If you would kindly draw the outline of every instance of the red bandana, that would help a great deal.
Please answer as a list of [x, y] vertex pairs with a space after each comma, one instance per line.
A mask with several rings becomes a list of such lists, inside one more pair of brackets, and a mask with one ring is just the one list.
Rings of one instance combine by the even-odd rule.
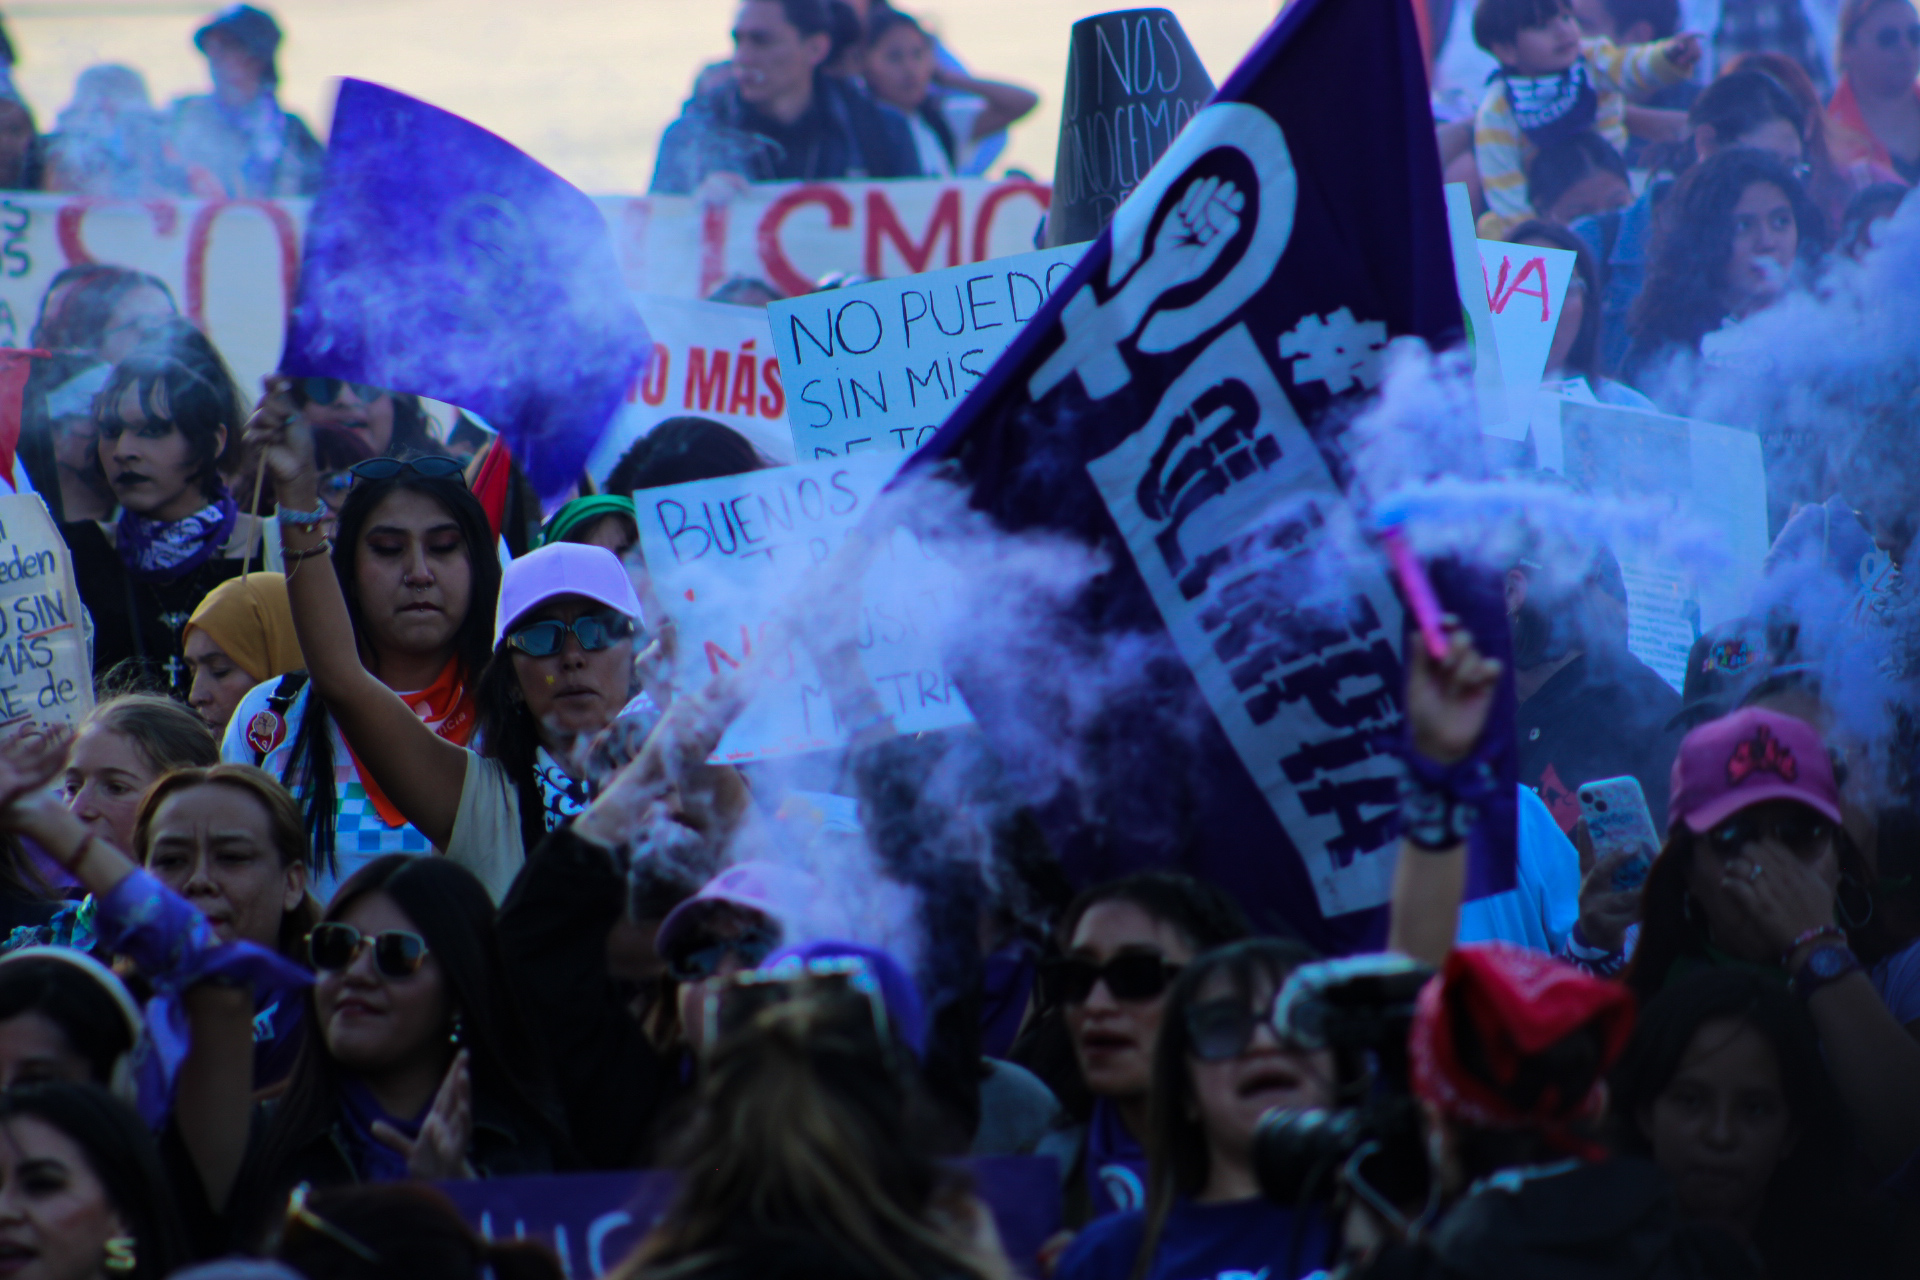
[[[468, 745], [475, 728], [477, 709], [473, 693], [465, 681], [463, 669], [457, 657], [450, 660], [427, 690], [400, 695], [410, 708], [439, 736], [460, 746]], [[386, 796], [371, 773], [349, 748], [361, 783], [380, 817], [389, 828], [399, 828], [408, 821]]]

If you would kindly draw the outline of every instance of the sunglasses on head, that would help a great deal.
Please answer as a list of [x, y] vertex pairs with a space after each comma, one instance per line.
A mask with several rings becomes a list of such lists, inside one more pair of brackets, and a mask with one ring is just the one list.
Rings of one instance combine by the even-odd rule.
[[1739, 856], [1747, 845], [1769, 838], [1791, 850], [1797, 856], [1804, 857], [1816, 852], [1819, 846], [1833, 837], [1835, 825], [1817, 813], [1808, 811], [1768, 817], [1747, 813], [1738, 814], [1715, 826], [1706, 836], [1715, 853], [1723, 860]]
[[1223, 998], [1193, 1005], [1186, 1011], [1185, 1022], [1193, 1056], [1205, 1062], [1218, 1062], [1233, 1059], [1245, 1053], [1257, 1029], [1263, 1025], [1272, 1026], [1271, 1009], [1265, 1013], [1256, 1013], [1241, 999]]
[[411, 976], [420, 970], [430, 952], [425, 940], [415, 933], [393, 930], [367, 936], [352, 926], [341, 923], [322, 923], [307, 936], [308, 963], [317, 971], [338, 972], [350, 967], [364, 948], [371, 948], [375, 967], [382, 976], [396, 980]]
[[1095, 985], [1103, 981], [1114, 1000], [1133, 1002], [1155, 999], [1164, 993], [1181, 968], [1155, 953], [1127, 953], [1116, 956], [1101, 966], [1083, 958], [1057, 957], [1044, 961], [1040, 973], [1043, 990], [1049, 1002], [1055, 1004], [1083, 1004], [1090, 996]]
[[343, 391], [349, 391], [365, 406], [388, 394], [385, 389], [324, 377], [305, 377], [297, 380], [295, 385], [300, 399], [306, 403], [330, 407], [339, 399]]
[[1903, 39], [1915, 47], [1920, 49], [1920, 23], [1903, 29], [1895, 28], [1885, 28], [1875, 34], [1875, 43], [1878, 48], [1889, 51], [1897, 48]]
[[409, 459], [401, 459], [390, 457], [376, 457], [354, 464], [349, 470], [355, 480], [379, 481], [406, 474], [427, 478], [440, 478], [459, 474], [463, 480], [467, 461], [459, 458], [439, 455], [428, 455]]
[[733, 938], [717, 940], [706, 946], [668, 958], [669, 973], [675, 980], [685, 984], [710, 979], [717, 974], [728, 956], [736, 957], [742, 969], [755, 970], [778, 946], [778, 935], [765, 930], [753, 929]]
[[532, 657], [549, 657], [561, 651], [567, 635], [572, 634], [584, 652], [599, 652], [622, 640], [630, 638], [636, 631], [633, 620], [620, 613], [610, 613], [582, 616], [571, 623], [551, 619], [533, 623], [509, 633], [506, 637], [506, 644]]

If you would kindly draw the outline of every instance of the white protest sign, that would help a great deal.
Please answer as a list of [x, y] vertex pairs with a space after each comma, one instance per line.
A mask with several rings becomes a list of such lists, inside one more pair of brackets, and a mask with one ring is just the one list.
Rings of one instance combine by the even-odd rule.
[[27, 493], [0, 496], [0, 729], [26, 721], [75, 724], [85, 717], [95, 704], [83, 612], [68, 549], [40, 496]]
[[[847, 726], [838, 723], [828, 693], [801, 645], [771, 656], [762, 650], [776, 609], [812, 567], [826, 559], [868, 512], [898, 464], [893, 456], [875, 455], [776, 468], [636, 492], [641, 549], [659, 602], [676, 626], [683, 684], [699, 688], [720, 671], [759, 657], [769, 678], [726, 732], [711, 759], [716, 763], [737, 763], [835, 746], [845, 742]], [[895, 527], [864, 579], [859, 638], [862, 662], [884, 706], [901, 732], [918, 732], [970, 723], [971, 715], [940, 660], [935, 622], [951, 612], [957, 573], [905, 528]]]
[[1483, 427], [1491, 427], [1506, 421], [1508, 409], [1506, 383], [1502, 373], [1501, 355], [1483, 280], [1476, 278], [1474, 269], [1480, 262], [1468, 188], [1464, 184], [1455, 183], [1444, 186], [1457, 291], [1461, 302], [1466, 329], [1466, 345], [1472, 361], [1476, 397]]
[[795, 452], [807, 460], [873, 451], [904, 457], [928, 439], [1067, 276], [1087, 246], [1075, 245], [1010, 256], [975, 265], [886, 280], [775, 302], [766, 311], [790, 392], [787, 407]]
[[1524, 440], [1578, 256], [1571, 251], [1483, 240], [1476, 241], [1483, 271], [1485, 294], [1506, 388], [1507, 412], [1501, 421], [1488, 424], [1489, 433], [1510, 439]]
[[1629, 649], [1678, 689], [1683, 685], [1687, 653], [1696, 633], [1744, 614], [1768, 549], [1765, 469], [1759, 437], [1753, 432], [1636, 409], [1565, 401], [1561, 402], [1563, 472], [1591, 494], [1668, 502], [1675, 514], [1717, 533], [1723, 561], [1710, 576], [1697, 574], [1676, 558], [1617, 547], [1629, 596]]
[[601, 483], [630, 446], [667, 418], [690, 415], [708, 418], [740, 431], [773, 462], [792, 462], [793, 448], [787, 425], [787, 402], [764, 311], [754, 308], [642, 294], [634, 298], [653, 344], [652, 358], [643, 377], [629, 387], [622, 407], [588, 460], [587, 470]]

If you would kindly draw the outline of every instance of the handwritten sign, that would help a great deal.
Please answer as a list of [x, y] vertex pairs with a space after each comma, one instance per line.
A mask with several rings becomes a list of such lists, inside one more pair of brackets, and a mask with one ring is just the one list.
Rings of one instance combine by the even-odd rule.
[[33, 493], [0, 496], [0, 728], [28, 721], [73, 724], [84, 718], [94, 705], [91, 666], [83, 612], [68, 549], [41, 498]]
[[[641, 549], [658, 598], [677, 629], [684, 682], [698, 688], [720, 672], [759, 656], [770, 676], [717, 746], [714, 763], [737, 763], [835, 746], [845, 742], [848, 727], [835, 717], [828, 692], [800, 645], [772, 655], [763, 652], [776, 609], [812, 567], [826, 560], [870, 510], [897, 464], [896, 456], [876, 455], [810, 463], [638, 492]], [[970, 724], [971, 715], [941, 662], [935, 625], [955, 600], [955, 570], [902, 527], [889, 534], [864, 582], [858, 631], [862, 662], [886, 710], [903, 733]]]
[[1487, 303], [1506, 388], [1507, 412], [1492, 433], [1514, 439], [1524, 439], [1550, 353], [1576, 262], [1576, 255], [1571, 251], [1479, 239], [1478, 246]]
[[1688, 650], [1697, 631], [1745, 614], [1768, 548], [1766, 475], [1759, 437], [1754, 432], [1624, 407], [1582, 404], [1569, 400], [1561, 403], [1560, 468], [1587, 491], [1599, 495], [1668, 502], [1675, 514], [1716, 533], [1723, 561], [1709, 574], [1696, 573], [1674, 553], [1631, 547], [1616, 547], [1628, 592], [1629, 649], [1679, 690], [1683, 683]]
[[601, 482], [629, 448], [661, 422], [673, 417], [691, 415], [712, 419], [740, 431], [770, 459], [781, 464], [793, 461], [793, 445], [787, 426], [787, 398], [764, 311], [753, 308], [643, 294], [635, 300], [653, 342], [653, 356], [643, 377], [629, 387], [623, 406], [588, 461], [588, 472]]
[[1501, 350], [1494, 333], [1494, 325], [1483, 282], [1474, 278], [1478, 252], [1469, 192], [1464, 183], [1451, 183], [1444, 188], [1456, 285], [1466, 327], [1466, 348], [1471, 358], [1476, 399], [1483, 427], [1490, 431], [1508, 419], [1507, 383], [1502, 374]]
[[984, 263], [861, 285], [774, 303], [767, 311], [782, 369], [790, 371], [787, 407], [795, 452], [806, 460], [873, 451], [905, 456], [927, 440], [1070, 272], [1086, 246], [1072, 245], [1010, 256]]
[[[668, 1170], [518, 1177], [439, 1183], [466, 1219], [485, 1240], [533, 1239], [553, 1247], [567, 1280], [595, 1280], [621, 1262], [670, 1208], [678, 1179]], [[1038, 1276], [1038, 1250], [1061, 1226], [1062, 1208], [1057, 1162], [1047, 1157], [989, 1157], [964, 1160], [975, 1191], [991, 1212], [1005, 1251], [1021, 1276]]]

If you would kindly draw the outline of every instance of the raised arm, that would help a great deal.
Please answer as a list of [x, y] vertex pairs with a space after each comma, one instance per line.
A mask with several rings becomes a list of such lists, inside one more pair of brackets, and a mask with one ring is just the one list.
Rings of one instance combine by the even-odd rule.
[[1466, 879], [1467, 843], [1444, 838], [1445, 812], [1455, 800], [1446, 774], [1470, 758], [1483, 733], [1498, 685], [1502, 664], [1479, 655], [1468, 632], [1448, 618], [1449, 656], [1435, 665], [1417, 638], [1410, 642], [1406, 704], [1413, 756], [1408, 765], [1413, 776], [1409, 804], [1402, 810], [1403, 829], [1391, 899], [1388, 949], [1438, 967], [1454, 945]]
[[[437, 847], [444, 848], [452, 832], [466, 776], [468, 751], [438, 736], [362, 664], [348, 611], [337, 578], [326, 560], [332, 545], [314, 525], [281, 524], [291, 612], [313, 689], [323, 698], [356, 756], [371, 772], [392, 803]], [[268, 392], [246, 430], [247, 446], [264, 454], [281, 510], [318, 511], [320, 506], [311, 431], [297, 415], [286, 378], [269, 378]]]
[[1002, 82], [978, 79], [944, 68], [936, 69], [934, 78], [936, 83], [953, 91], [982, 98], [986, 105], [974, 121], [970, 141], [978, 141], [999, 132], [1032, 112], [1039, 103], [1038, 95], [1022, 87]]

